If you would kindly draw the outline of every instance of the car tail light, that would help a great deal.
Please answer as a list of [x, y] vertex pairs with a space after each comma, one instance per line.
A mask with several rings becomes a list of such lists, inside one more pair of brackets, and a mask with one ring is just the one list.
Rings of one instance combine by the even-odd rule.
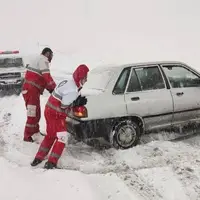
[[73, 108], [73, 114], [75, 117], [82, 118], [88, 117], [88, 115], [87, 108], [84, 106], [77, 106]]
[[0, 51], [0, 54], [19, 54], [19, 51], [15, 50], [16, 51]]

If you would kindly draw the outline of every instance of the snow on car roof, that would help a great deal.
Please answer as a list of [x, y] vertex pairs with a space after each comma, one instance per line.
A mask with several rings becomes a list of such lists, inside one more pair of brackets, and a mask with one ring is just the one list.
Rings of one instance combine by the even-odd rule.
[[123, 68], [132, 66], [135, 67], [149, 65], [167, 64], [179, 64], [186, 65], [185, 63], [178, 61], [152, 61], [150, 62], [145, 62], [131, 63], [116, 65], [111, 64], [113, 65], [111, 65], [99, 66], [91, 70], [91, 73], [99, 73], [106, 70], [110, 71], [114, 70], [118, 70], [123, 69]]
[[99, 72], [95, 73], [91, 73], [89, 72], [88, 76], [87, 81], [84, 85], [83, 88], [92, 89], [96, 89], [105, 90], [106, 87], [113, 74], [111, 70], [106, 70]]

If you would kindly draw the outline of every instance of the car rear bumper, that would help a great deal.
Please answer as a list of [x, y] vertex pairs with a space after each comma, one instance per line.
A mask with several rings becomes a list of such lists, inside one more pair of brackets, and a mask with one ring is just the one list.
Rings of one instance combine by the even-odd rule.
[[106, 120], [95, 120], [87, 121], [79, 120], [67, 117], [66, 121], [67, 125], [67, 131], [73, 135], [74, 135], [76, 139], [81, 140], [97, 139], [102, 138], [106, 140], [107, 141], [109, 140], [109, 136], [111, 131], [111, 126], [108, 125], [110, 124], [106, 124]]
[[86, 126], [84, 122], [79, 121], [72, 118], [67, 117], [66, 119], [67, 127], [67, 131], [73, 135], [77, 138], [79, 139], [84, 138], [84, 134], [85, 130], [84, 132], [85, 126]]

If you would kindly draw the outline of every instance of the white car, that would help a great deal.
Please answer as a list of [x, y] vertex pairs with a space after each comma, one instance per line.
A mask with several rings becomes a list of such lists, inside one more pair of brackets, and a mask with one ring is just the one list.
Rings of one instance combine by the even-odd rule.
[[0, 51], [0, 89], [1, 91], [4, 90], [6, 91], [10, 89], [15, 90], [16, 94], [20, 94], [22, 85], [24, 80], [24, 77], [26, 69], [24, 65], [23, 57], [19, 55], [19, 51]]
[[141, 135], [152, 131], [176, 127], [183, 127], [192, 123], [199, 124], [200, 118], [200, 74], [195, 70], [183, 63], [179, 62], [153, 62], [149, 63], [139, 63], [108, 67], [99, 67], [91, 70], [88, 77], [88, 81], [84, 86], [82, 90], [82, 94], [87, 96], [88, 101], [85, 107], [78, 107], [70, 113], [66, 120], [68, 131], [78, 139], [85, 141], [92, 140], [105, 141], [115, 147], [125, 149], [130, 148], [138, 144]]

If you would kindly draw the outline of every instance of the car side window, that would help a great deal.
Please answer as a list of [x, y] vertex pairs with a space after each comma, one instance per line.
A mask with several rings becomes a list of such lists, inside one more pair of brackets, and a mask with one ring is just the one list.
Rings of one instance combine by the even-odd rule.
[[137, 77], [135, 70], [133, 68], [131, 75], [128, 86], [127, 91], [128, 92], [134, 92], [141, 91], [141, 86]]
[[121, 73], [117, 81], [113, 90], [113, 93], [116, 94], [123, 94], [125, 91], [127, 83], [129, 77], [130, 71], [131, 68], [125, 68]]
[[139, 80], [141, 87], [142, 90], [152, 90], [161, 89], [165, 88], [165, 86], [163, 78], [159, 69], [156, 65], [155, 67], [149, 67], [139, 68], [135, 69], [136, 74]]
[[168, 78], [173, 89], [174, 88], [179, 88], [196, 87], [200, 87], [200, 77], [195, 74], [188, 69], [182, 66], [176, 65], [172, 66], [172, 65], [168, 66], [163, 66], [164, 71]]

